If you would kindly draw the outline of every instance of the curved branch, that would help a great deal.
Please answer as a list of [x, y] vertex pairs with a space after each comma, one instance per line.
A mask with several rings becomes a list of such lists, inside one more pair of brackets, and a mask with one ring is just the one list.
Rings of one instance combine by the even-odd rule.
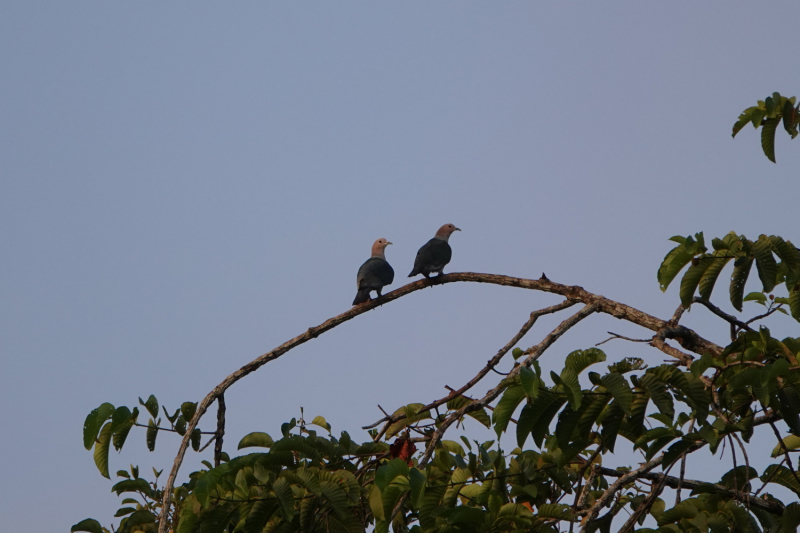
[[751, 327], [747, 323], [743, 322], [736, 317], [727, 313], [726, 313], [706, 299], [700, 297], [696, 297], [691, 301], [694, 303], [698, 303], [708, 308], [711, 312], [737, 328], [749, 331], [753, 331]]
[[[653, 331], [659, 331], [667, 322], [626, 305], [589, 292], [578, 286], [571, 286], [555, 283], [543, 276], [538, 280], [499, 275], [467, 272], [442, 275], [429, 280], [423, 279], [407, 284], [376, 299], [355, 307], [314, 327], [260, 356], [228, 376], [199, 403], [194, 417], [189, 422], [165, 485], [159, 522], [159, 533], [167, 533], [167, 520], [175, 481], [190, 441], [191, 434], [212, 403], [233, 384], [272, 360], [276, 359], [292, 349], [343, 323], [386, 303], [427, 287], [455, 282], [469, 282], [484, 283], [535, 290], [556, 294], [590, 305], [593, 309], [636, 324]], [[722, 348], [687, 329], [688, 334], [678, 340], [684, 348], [698, 354], [708, 353], [719, 354]]]

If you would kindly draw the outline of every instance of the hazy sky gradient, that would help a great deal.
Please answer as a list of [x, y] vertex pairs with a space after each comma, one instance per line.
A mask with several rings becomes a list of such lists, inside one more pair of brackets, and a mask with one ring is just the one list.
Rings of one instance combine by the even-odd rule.
[[[2, 441], [0, 514], [8, 531], [63, 531], [89, 515], [108, 525], [119, 501], [82, 446], [81, 429], [86, 414], [104, 401], [131, 406], [152, 392], [172, 410], [185, 400], [197, 401], [234, 369], [310, 327], [347, 309], [355, 294], [355, 273], [379, 236], [393, 241], [386, 254], [398, 275], [390, 290], [404, 284], [416, 250], [446, 221], [458, 225], [450, 271], [494, 272], [576, 284], [665, 318], [678, 306], [677, 288], [660, 293], [654, 274], [674, 235], [705, 231], [709, 238], [734, 230], [753, 238], [764, 232], [799, 241], [797, 218], [799, 145], [778, 131], [777, 165], [768, 162], [751, 127], [732, 140], [729, 132], [740, 111], [773, 92], [800, 94], [792, 44], [800, 7], [796, 2], [614, 2], [394, 3], [26, 2], [0, 4], [0, 385]], [[246, 378], [228, 393], [227, 452], [250, 430], [279, 434], [280, 424], [304, 410], [363, 440], [359, 427], [381, 417], [376, 403], [389, 410], [413, 401], [430, 401], [466, 381], [517, 331], [532, 310], [559, 301], [548, 295], [496, 287], [455, 284], [418, 292], [335, 329]], [[609, 317], [587, 319], [543, 358], [544, 369], [560, 368], [567, 352], [603, 341], [608, 330], [640, 338], [646, 333]], [[134, 431], [121, 455], [112, 451], [111, 472], [133, 463], [169, 468], [179, 440], [162, 433], [155, 453], [146, 452], [143, 432]], [[604, 345], [611, 361], [636, 354], [657, 365], [665, 356], [647, 347], [620, 342]], [[724, 344], [728, 329], [697, 308], [683, 322]], [[715, 476], [731, 467], [717, 461], [693, 464], [695, 475]], [[528, 348], [563, 316], [542, 320], [521, 344]], [[797, 323], [777, 317], [777, 335], [798, 335]], [[200, 457], [190, 451], [181, 473], [197, 468]]]

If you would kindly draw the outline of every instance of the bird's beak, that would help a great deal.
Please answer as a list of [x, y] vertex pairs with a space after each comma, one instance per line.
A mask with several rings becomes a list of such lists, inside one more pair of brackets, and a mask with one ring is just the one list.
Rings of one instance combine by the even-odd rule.
[[461, 229], [456, 227], [454, 231], [462, 231]]
[[386, 245], [391, 245], [394, 243], [390, 242], [387, 241]]

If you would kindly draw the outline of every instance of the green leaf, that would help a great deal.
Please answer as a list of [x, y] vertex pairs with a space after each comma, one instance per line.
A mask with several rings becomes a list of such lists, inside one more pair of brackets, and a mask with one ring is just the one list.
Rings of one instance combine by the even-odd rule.
[[753, 256], [741, 258], [735, 262], [734, 269], [731, 279], [730, 290], [730, 299], [732, 304], [735, 309], [741, 312], [742, 308], [744, 290], [746, 282], [752, 267]]
[[772, 253], [772, 242], [763, 234], [753, 245], [752, 252], [755, 258], [758, 274], [763, 286], [763, 291], [767, 293], [771, 292], [775, 287], [777, 275], [777, 264]]
[[93, 519], [85, 519], [71, 527], [71, 533], [78, 532], [103, 533], [102, 526], [97, 520]]
[[757, 472], [754, 468], [743, 465], [729, 471], [723, 475], [719, 483], [719, 484], [728, 488], [738, 488], [738, 490], [748, 490], [743, 487], [751, 480], [759, 477]]
[[509, 421], [514, 411], [525, 396], [525, 391], [521, 385], [515, 385], [507, 389], [496, 406], [493, 413], [492, 418], [498, 438], [506, 429]]
[[[689, 520], [697, 516], [698, 510], [691, 500], [684, 500], [674, 507], [658, 516], [657, 523], [660, 526], [677, 522], [683, 519]], [[666, 529], [664, 531], [672, 531]]]
[[531, 433], [534, 440], [537, 446], [541, 447], [545, 434], [549, 432], [549, 427], [552, 420], [557, 413], [566, 402], [566, 398], [543, 389], [534, 403], [532, 408], [538, 415], [534, 423]]
[[150, 452], [154, 451], [158, 429], [153, 419], [151, 418], [148, 423], [148, 427], [146, 431], [146, 443]]
[[779, 402], [779, 410], [784, 419], [784, 421], [790, 429], [793, 434], [800, 435], [800, 412], [796, 405], [798, 402], [798, 396], [793, 387], [788, 386], [777, 390]]
[[560, 448], [564, 450], [568, 448], [571, 441], [571, 437], [580, 418], [582, 413], [579, 411], [575, 411], [568, 406], [560, 413], [556, 427], [555, 433]]
[[152, 417], [155, 418], [158, 416], [159, 406], [158, 402], [155, 396], [151, 394], [145, 403], [140, 397], [139, 400], [140, 404], [145, 407]]
[[512, 350], [512, 357], [516, 360], [524, 354], [523, 350], [517, 347]]
[[128, 517], [126, 521], [126, 526], [130, 527], [134, 532], [142, 529], [134, 527], [136, 526], [148, 524], [151, 524], [155, 522], [156, 518], [152, 512], [141, 509], [143, 510], [138, 510]]
[[768, 466], [760, 478], [762, 482], [766, 483], [767, 481], [781, 485], [791, 490], [800, 498], [800, 484], [789, 469], [785, 466], [772, 464]]
[[523, 447], [528, 435], [530, 434], [539, 415], [540, 414], [534, 411], [533, 404], [529, 402], [524, 405], [519, 417], [516, 429], [517, 442], [519, 447]]
[[128, 422], [132, 414], [130, 410], [126, 406], [122, 406], [117, 408], [114, 412], [112, 416], [112, 432], [116, 432], [119, 428]]
[[184, 420], [188, 422], [192, 420], [195, 414], [197, 406], [197, 402], [185, 402], [181, 404], [180, 411], [183, 416]]
[[244, 528], [242, 529], [243, 533], [260, 533], [274, 513], [279, 509], [279, 502], [275, 499], [268, 499], [256, 501], [250, 511], [246, 519]]
[[776, 163], [775, 154], [775, 136], [778, 125], [781, 119], [778, 117], [767, 119], [763, 124], [761, 135], [761, 142], [764, 153], [771, 162]]
[[369, 495], [368, 501], [374, 517], [378, 520], [385, 521], [385, 513], [382, 500], [382, 495], [381, 491], [377, 485], [373, 485]]
[[337, 483], [326, 479], [322, 479], [322, 473], [321, 476], [320, 487], [324, 495], [334, 512], [341, 517], [344, 518], [348, 515], [347, 500], [347, 495]]
[[794, 139], [798, 134], [798, 109], [794, 107], [792, 101], [788, 99], [784, 102], [784, 106], [782, 112], [782, 118], [786, 132]]
[[200, 429], [195, 428], [193, 431], [190, 438], [191, 446], [194, 451], [199, 451], [201, 443], [201, 437], [202, 437]]
[[95, 443], [101, 428], [105, 422], [115, 411], [114, 405], [108, 403], [104, 403], [95, 409], [86, 417], [83, 430], [84, 446], [89, 451]]
[[791, 292], [789, 298], [789, 304], [792, 317], [799, 321], [800, 321], [800, 289], [796, 289]]
[[258, 447], [271, 448], [274, 443], [273, 439], [266, 433], [262, 432], [252, 432], [241, 439], [238, 445], [237, 449], [241, 449], [249, 447]]
[[395, 435], [405, 428], [421, 420], [431, 418], [430, 410], [420, 411], [424, 406], [424, 404], [418, 403], [412, 403], [400, 408], [393, 413], [393, 416], [403, 414], [407, 417], [393, 424], [386, 430], [386, 438], [391, 437]]
[[583, 398], [582, 390], [579, 382], [577, 373], [571, 368], [568, 367], [563, 369], [559, 379], [564, 386], [565, 390], [564, 391], [568, 396], [569, 402], [572, 409], [577, 410], [579, 409]]
[[325, 429], [330, 433], [331, 427], [324, 417], [320, 416], [316, 416], [312, 421], [311, 424], [316, 425]]
[[595, 348], [591, 348], [584, 350], [577, 350], [569, 353], [565, 361], [565, 367], [574, 371], [577, 376], [584, 370], [595, 363], [606, 361], [606, 355], [602, 350]]
[[108, 459], [111, 442], [111, 437], [112, 423], [109, 422], [105, 424], [101, 430], [95, 447], [94, 456], [95, 463], [102, 476], [110, 479], [108, 464]]
[[601, 377], [601, 381], [613, 396], [625, 414], [632, 415], [631, 407], [633, 399], [633, 392], [625, 378], [620, 373], [612, 372]]
[[605, 415], [602, 422], [602, 430], [601, 435], [603, 446], [613, 453], [616, 440], [623, 418], [626, 415], [616, 400], [609, 405], [608, 410]]
[[410, 486], [412, 503], [414, 506], [418, 506], [422, 495], [424, 494], [426, 481], [427, 481], [425, 474], [416, 468], [410, 468], [408, 477]]
[[135, 407], [127, 420], [116, 427], [112, 432], [112, 439], [115, 450], [119, 451], [123, 446], [130, 431], [134, 425], [138, 417], [139, 412], [138, 407]]
[[674, 407], [672, 397], [666, 390], [666, 386], [664, 382], [660, 380], [653, 374], [648, 373], [642, 376], [639, 381], [642, 387], [648, 394], [661, 413], [671, 418], [674, 418]]
[[[709, 256], [705, 256], [700, 258], [689, 267], [681, 280], [680, 291], [681, 304], [686, 308], [690, 307], [693, 297], [701, 279], [705, 276], [707, 271], [715, 262], [715, 258]], [[710, 286], [713, 287], [713, 282], [710, 282]]]
[[657, 273], [657, 279], [660, 285], [662, 292], [667, 290], [668, 287], [677, 274], [691, 261], [693, 255], [687, 252], [683, 244], [679, 244], [666, 255]]
[[750, 292], [743, 298], [743, 302], [754, 301], [763, 305], [766, 305], [767, 300], [767, 296], [760, 292]]
[[285, 520], [290, 521], [293, 519], [295, 510], [294, 507], [294, 496], [290, 485], [285, 478], [279, 478], [272, 484], [272, 489], [276, 495], [281, 508], [282, 513]]
[[732, 258], [729, 253], [726, 251], [721, 253], [728, 255], [725, 257], [714, 257], [712, 262], [706, 270], [699, 282], [699, 292], [701, 297], [707, 300], [710, 298], [714, 286], [722, 270]]
[[[118, 497], [124, 492], [141, 492], [149, 495], [151, 491], [151, 488], [147, 481], [141, 478], [136, 479], [126, 479], [117, 483], [112, 487], [111, 491], [116, 493]], [[137, 503], [134, 499], [135, 504]]]
[[466, 414], [479, 422], [486, 427], [489, 428], [491, 427], [491, 421], [486, 409], [482, 408], [478, 410], [470, 411]]
[[520, 380], [525, 393], [529, 398], [534, 399], [538, 396], [538, 391], [539, 379], [535, 372], [524, 366], [520, 368]]
[[786, 507], [781, 518], [781, 533], [796, 533], [799, 525], [800, 527], [800, 503], [794, 502], [786, 506]]
[[547, 518], [561, 520], [572, 520], [573, 516], [569, 506], [562, 504], [542, 504], [537, 507], [537, 517], [542, 518]]
[[736, 138], [735, 137], [737, 133], [749, 123], [751, 122], [751, 115], [753, 108], [749, 108], [742, 113], [737, 121], [734, 125], [732, 129], [732, 137]]

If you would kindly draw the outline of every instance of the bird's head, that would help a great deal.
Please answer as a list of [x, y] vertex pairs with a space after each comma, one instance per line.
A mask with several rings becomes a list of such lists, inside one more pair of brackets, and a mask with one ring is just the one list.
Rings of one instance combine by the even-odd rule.
[[452, 224], [445, 224], [438, 229], [435, 236], [437, 238], [442, 239], [447, 241], [452, 233], [456, 231], [461, 231], [461, 229], [456, 227]]
[[373, 243], [372, 250], [372, 257], [384, 257], [384, 251], [387, 246], [393, 244], [384, 238], [380, 238]]

